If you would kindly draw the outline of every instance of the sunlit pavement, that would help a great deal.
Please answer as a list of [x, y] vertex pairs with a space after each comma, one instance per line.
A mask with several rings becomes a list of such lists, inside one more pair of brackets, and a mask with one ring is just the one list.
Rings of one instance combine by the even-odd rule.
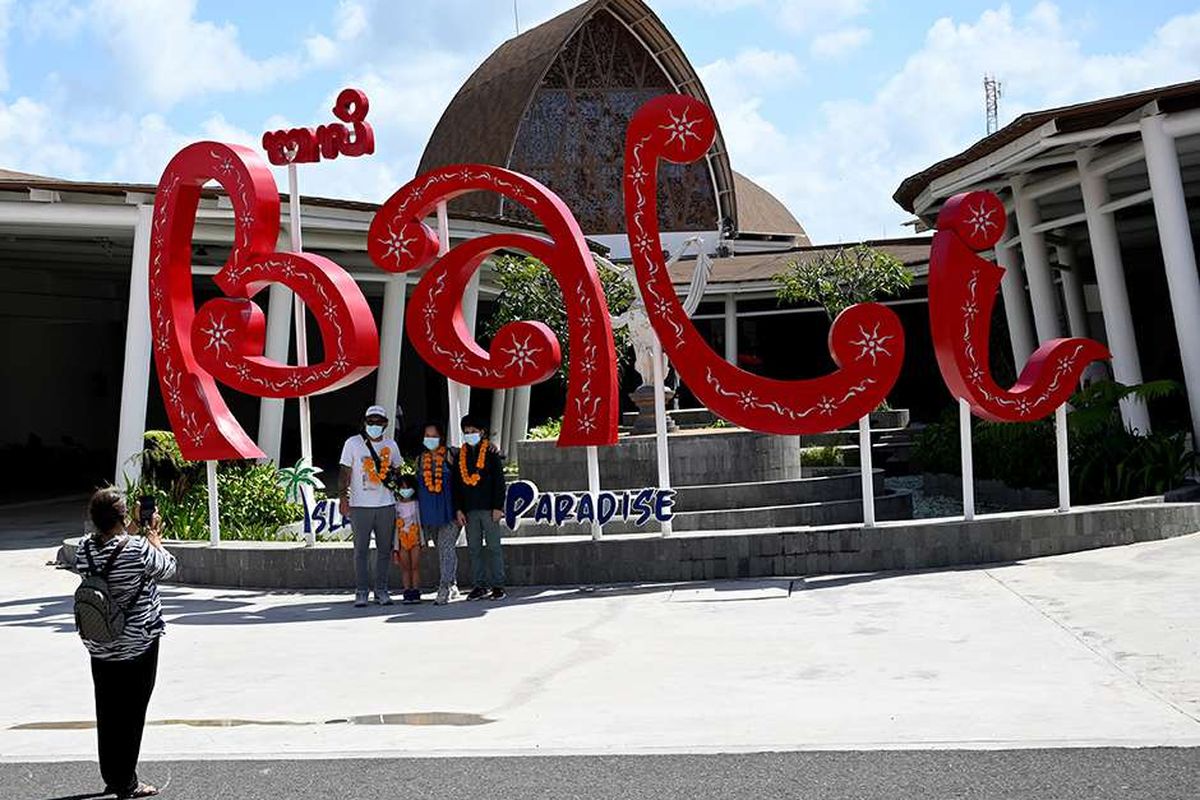
[[[754, 753], [764, 751], [1200, 746], [1200, 583], [1200, 534], [1180, 539], [977, 569], [678, 585], [515, 590], [507, 601], [353, 609], [349, 595], [164, 588], [169, 634], [164, 640], [144, 759], [381, 757], [451, 755]], [[72, 629], [70, 597], [78, 578], [45, 565], [54, 555], [54, 525], [36, 527], [40, 514], [79, 515], [72, 505], [0, 513], [0, 685], [0, 761], [93, 760], [92, 689], [85, 654]]]

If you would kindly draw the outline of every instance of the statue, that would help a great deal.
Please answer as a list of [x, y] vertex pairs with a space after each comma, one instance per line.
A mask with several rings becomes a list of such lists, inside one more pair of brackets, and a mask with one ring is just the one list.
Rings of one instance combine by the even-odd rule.
[[[638, 283], [626, 266], [618, 266], [597, 256], [598, 261], [610, 267], [630, 283], [634, 292], [634, 300], [625, 312], [612, 318], [613, 330], [624, 327], [628, 330], [634, 352], [634, 366], [642, 381], [641, 385], [630, 395], [640, 410], [633, 427], [633, 434], [653, 433], [656, 429], [654, 414], [654, 357], [657, 341]], [[696, 245], [697, 255], [696, 264], [684, 303], [684, 309], [690, 318], [703, 297], [712, 268], [712, 262], [704, 251], [704, 241], [700, 236], [687, 238], [668, 264], [668, 268], [679, 261], [691, 245]], [[666, 385], [669, 367], [668, 358], [661, 352], [664, 383], [664, 403], [670, 403], [676, 391]], [[668, 416], [667, 425], [669, 431], [676, 429], [674, 421]]]

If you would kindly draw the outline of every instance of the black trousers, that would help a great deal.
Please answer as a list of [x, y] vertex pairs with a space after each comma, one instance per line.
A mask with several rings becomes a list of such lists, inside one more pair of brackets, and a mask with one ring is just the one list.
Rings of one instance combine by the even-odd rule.
[[147, 708], [155, 684], [160, 640], [156, 638], [148, 650], [135, 658], [121, 661], [91, 660], [95, 696], [100, 772], [107, 789], [118, 794], [131, 791], [138, 786], [137, 767]]

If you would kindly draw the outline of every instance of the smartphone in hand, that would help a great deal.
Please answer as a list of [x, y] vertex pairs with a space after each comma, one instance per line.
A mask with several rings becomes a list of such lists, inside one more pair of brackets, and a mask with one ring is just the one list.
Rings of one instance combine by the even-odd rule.
[[156, 502], [154, 496], [141, 496], [139, 500], [138, 523], [140, 528], [144, 531], [148, 529], [153, 520], [156, 509]]

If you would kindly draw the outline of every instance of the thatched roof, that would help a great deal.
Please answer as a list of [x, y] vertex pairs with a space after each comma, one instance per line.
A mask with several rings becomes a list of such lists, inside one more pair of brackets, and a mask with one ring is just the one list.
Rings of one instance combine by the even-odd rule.
[[[436, 126], [420, 162], [419, 173], [454, 163], [481, 162], [520, 170], [513, 160], [523, 126], [542, 87], [561, 78], [555, 62], [575, 37], [592, 22], [613, 16], [639, 43], [665, 77], [660, 87], [645, 83], [622, 85], [632, 92], [680, 92], [710, 103], [699, 76], [662, 22], [643, 0], [589, 0], [506, 42], [494, 51], [461, 87]], [[711, 217], [701, 229], [712, 229], [722, 218], [739, 228], [739, 197], [720, 130], [708, 158], [706, 181], [710, 188]], [[456, 209], [508, 216], [510, 206], [482, 193], [459, 198]], [[598, 187], [586, 189], [596, 193], [603, 191], [606, 202], [620, 186]], [[570, 190], [553, 186], [574, 209]], [[621, 230], [585, 230], [589, 234], [615, 233]], [[789, 232], [798, 227], [793, 218]]]
[[[791, 262], [805, 262], [845, 247], [863, 244], [896, 257], [919, 278], [927, 272], [932, 237], [908, 237], [904, 238], [874, 240], [858, 243], [845, 243], [795, 248], [780, 252], [746, 254], [713, 259], [713, 270], [709, 280], [710, 285], [716, 284], [769, 282], [773, 276], [783, 271]], [[686, 284], [691, 280], [694, 267], [694, 259], [683, 259], [672, 265], [670, 272], [673, 283]]]
[[797, 237], [796, 245], [811, 245], [808, 235], [800, 223], [781, 201], [767, 190], [740, 173], [733, 172], [738, 211], [738, 232], [744, 234], [789, 234]]

